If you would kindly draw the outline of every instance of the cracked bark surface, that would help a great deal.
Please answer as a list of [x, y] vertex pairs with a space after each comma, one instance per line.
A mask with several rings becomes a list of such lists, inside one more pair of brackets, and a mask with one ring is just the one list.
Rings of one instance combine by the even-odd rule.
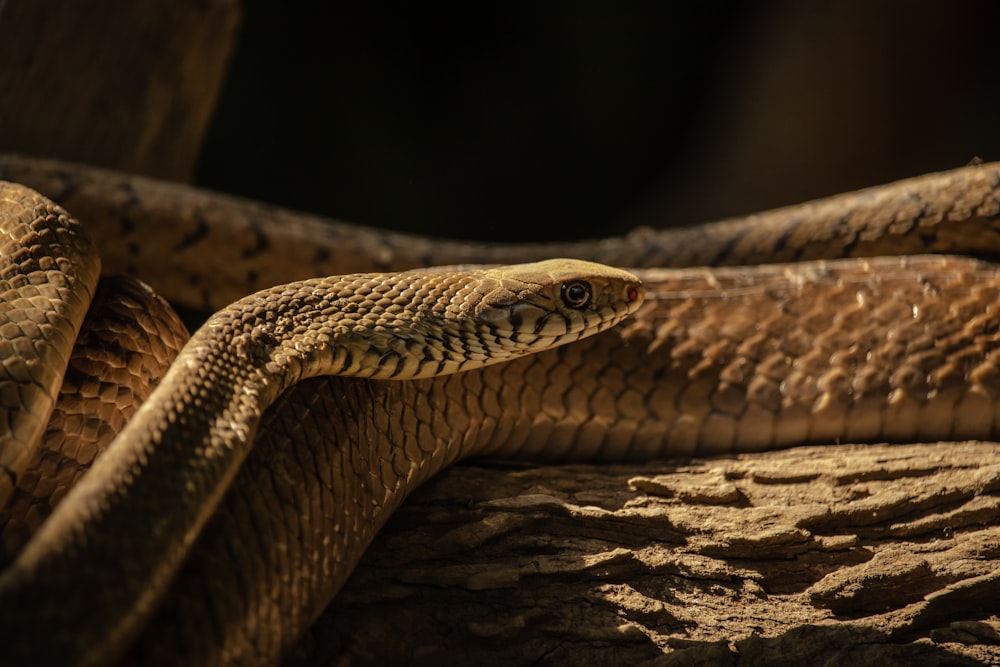
[[290, 662], [349, 665], [410, 664], [796, 665], [800, 664], [929, 665], [1000, 664], [1000, 443], [963, 442], [914, 445], [842, 445], [639, 465], [557, 466], [464, 465], [448, 471], [417, 492], [381, 532], [351, 580]]

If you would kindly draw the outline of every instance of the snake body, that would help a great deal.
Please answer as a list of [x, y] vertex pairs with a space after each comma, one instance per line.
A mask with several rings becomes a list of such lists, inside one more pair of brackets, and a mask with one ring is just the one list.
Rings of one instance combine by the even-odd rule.
[[[568, 346], [469, 373], [405, 383], [371, 383], [343, 378], [318, 378], [293, 388], [265, 418], [253, 452], [141, 640], [133, 660], [134, 664], [170, 664], [183, 646], [183, 663], [265, 663], [290, 646], [343, 583], [357, 554], [409, 492], [452, 462], [475, 455], [569, 462], [643, 460], [667, 456], [712, 455], [848, 438], [903, 441], [982, 437], [998, 431], [991, 419], [1000, 390], [991, 356], [967, 354], [987, 329], [995, 347], [1000, 315], [994, 311], [974, 323], [963, 319], [968, 310], [987, 311], [1000, 290], [997, 268], [972, 260], [924, 257], [745, 270], [703, 272], [641, 271], [648, 294], [677, 296], [644, 306], [622, 326]], [[913, 307], [947, 308], [947, 298], [964, 305], [942, 315], [952, 332], [937, 348], [922, 333], [923, 319], [899, 319], [899, 311]], [[883, 364], [894, 339], [908, 341], [910, 358], [926, 365], [896, 370]], [[830, 357], [857, 364], [857, 376], [867, 378], [864, 392], [854, 392], [830, 367]], [[966, 361], [979, 362], [978, 385], [968, 389], [944, 370]], [[733, 407], [751, 386], [760, 404], [741, 411]], [[856, 330], [850, 338], [832, 334], [851, 324]], [[364, 474], [372, 469], [382, 473], [374, 485]], [[769, 321], [774, 325], [757, 331], [756, 323]], [[879, 352], [865, 362], [867, 348]], [[783, 311], [789, 303], [802, 311]], [[857, 292], [869, 298], [859, 305]]]
[[129, 279], [107, 278], [101, 280], [70, 356], [56, 403], [37, 451], [19, 480], [7, 507], [0, 508], [0, 563], [6, 564], [19, 552], [59, 502], [113, 440], [152, 392], [189, 337], [186, 329], [172, 309], [144, 284]]
[[[412, 379], [440, 375], [499, 362], [594, 334], [619, 322], [642, 302], [642, 284], [629, 273], [578, 260], [552, 260], [538, 263], [472, 271], [421, 271], [402, 274], [356, 274], [295, 282], [251, 295], [218, 312], [187, 343], [152, 397], [127, 424], [92, 475], [84, 476], [0, 579], [0, 594], [12, 607], [29, 609], [4, 625], [16, 659], [56, 662], [72, 654], [83, 664], [104, 664], [115, 655], [106, 647], [122, 646], [145, 620], [250, 449], [261, 414], [288, 386], [315, 375], [332, 374], [375, 379]], [[72, 605], [32, 605], [40, 596], [56, 600], [82, 569], [112, 556], [122, 562], [103, 582], [91, 580], [103, 594], [102, 608], [116, 621], [111, 627], [97, 614], [93, 628], [81, 628]], [[41, 647], [29, 640], [31, 627], [74, 628], [63, 641], [57, 630]], [[174, 511], [157, 515], [164, 498], [169, 498]], [[125, 548], [120, 535], [140, 535]], [[31, 197], [20, 188], [10, 186], [20, 198]], [[48, 205], [39, 198], [39, 210]]]
[[[418, 351], [384, 331], [370, 360], [337, 352], [323, 339], [319, 358], [310, 356], [310, 335], [331, 336], [351, 304], [339, 303], [335, 322], [315, 317], [354, 292], [358, 280], [385, 285], [386, 276], [308, 282], [264, 292], [223, 310], [185, 349], [152, 399], [132, 420], [119, 440], [140, 445], [109, 450], [0, 579], [0, 602], [21, 605], [32, 613], [0, 629], [14, 656], [60, 662], [72, 651], [81, 664], [100, 663], [122, 652], [156, 605], [197, 532], [217, 504], [219, 509], [131, 655], [137, 663], [269, 663], [282, 654], [335, 592], [378, 527], [413, 487], [454, 460], [473, 455], [522, 456], [568, 460], [642, 459], [679, 454], [749, 451], [809, 442], [989, 437], [998, 431], [991, 413], [1000, 391], [996, 352], [1000, 318], [995, 312], [1000, 276], [993, 264], [951, 257], [903, 257], [744, 268], [640, 271], [648, 301], [628, 323], [575, 343], [470, 372], [403, 383], [343, 377], [297, 383], [262, 420], [261, 436], [237, 477], [236, 468], [248, 451], [253, 422], [283, 386], [317, 371], [347, 370], [421, 377], [427, 368], [453, 370], [482, 351], [453, 339], [451, 361], [426, 349], [427, 341], [449, 338], [438, 329], [419, 328]], [[737, 223], [724, 223], [697, 233], [708, 245], [684, 245], [690, 254], [724, 260], [758, 255], [768, 238], [779, 259], [829, 252], [830, 239], [853, 238], [846, 255], [915, 242], [923, 249], [952, 251], [969, 242], [984, 256], [996, 252], [997, 166], [984, 165]], [[634, 310], [641, 295], [630, 274], [575, 263], [571, 272], [548, 276], [548, 304], [559, 303], [563, 284], [610, 280], [611, 314], [590, 323], [594, 333]], [[505, 321], [534, 331], [543, 318], [506, 293], [536, 295], [540, 290], [506, 289], [485, 315], [490, 338]], [[179, 208], [198, 217], [224, 208], [238, 222], [267, 211], [247, 203], [190, 192]], [[504, 282], [496, 273], [410, 273], [404, 281], [445, 281], [439, 295], [498, 294], [495, 290], [466, 289], [464, 280]], [[171, 187], [129, 180], [112, 189], [132, 202], [124, 219], [133, 227], [146, 200], [137, 190]], [[198, 382], [210, 357], [228, 390], [218, 395]], [[556, 337], [576, 338], [578, 309], [561, 309]], [[555, 268], [545, 265], [517, 269], [515, 284], [536, 283]], [[618, 252], [646, 231], [626, 241], [594, 242], [592, 257]], [[101, 613], [88, 613], [91, 603], [60, 599], [66, 589], [102, 601]], [[418, 244], [398, 243], [398, 252], [376, 254], [376, 262], [392, 265]], [[33, 622], [55, 629], [40, 646], [28, 641]], [[108, 193], [109, 174], [85, 171], [82, 178]], [[395, 284], [375, 300], [389, 308], [406, 289]], [[41, 165], [36, 171], [65, 184], [65, 173]], [[87, 187], [48, 189], [71, 200]], [[233, 558], [235, 545], [257, 545], [248, 556]], [[506, 251], [494, 248], [470, 259], [495, 259]], [[208, 304], [197, 280], [191, 303]], [[4, 174], [31, 163], [6, 161]], [[335, 398], [317, 414], [318, 395]], [[162, 513], [163, 498], [173, 498], [174, 511]], [[242, 278], [252, 284], [261, 274], [248, 270]], [[114, 568], [97, 568], [115, 554]], [[657, 255], [647, 249], [633, 260]]]
[[173, 304], [214, 311], [246, 295], [281, 283], [340, 273], [400, 271], [418, 267], [469, 263], [513, 264], [555, 257], [576, 257], [614, 266], [638, 268], [744, 265], [856, 257], [911, 255], [925, 253], [970, 255], [991, 260], [1000, 256], [1000, 163], [981, 164], [923, 176], [746, 217], [688, 228], [657, 230], [641, 227], [621, 237], [553, 244], [510, 244], [476, 243], [406, 235], [344, 223], [180, 185], [40, 159], [0, 155], [0, 179], [23, 184], [45, 194], [85, 222], [89, 233], [97, 240], [105, 274], [139, 276]]
[[0, 271], [0, 288], [3, 298], [0, 326], [4, 331], [4, 343], [0, 355], [4, 360], [0, 386], [5, 428], [0, 440], [0, 504], [5, 504], [13, 492], [16, 479], [25, 470], [35, 443], [42, 436], [72, 345], [79, 332], [97, 280], [100, 264], [89, 239], [62, 210], [23, 188], [0, 189], [0, 205], [6, 214], [0, 253], [4, 261]]

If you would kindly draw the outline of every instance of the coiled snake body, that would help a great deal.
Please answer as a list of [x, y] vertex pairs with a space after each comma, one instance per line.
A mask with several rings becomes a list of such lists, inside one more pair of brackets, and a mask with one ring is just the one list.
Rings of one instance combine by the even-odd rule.
[[[504, 269], [452, 270], [307, 281], [259, 293], [223, 310], [186, 346], [153, 399], [131, 420], [119, 441], [83, 480], [0, 577], [0, 602], [27, 610], [0, 629], [9, 657], [55, 663], [103, 664], [121, 654], [146, 625], [132, 656], [138, 662], [272, 662], [289, 647], [342, 583], [373, 534], [413, 487], [451, 462], [470, 455], [523, 456], [564, 460], [614, 460], [764, 449], [810, 442], [988, 437], [995, 433], [1000, 279], [996, 267], [973, 259], [923, 256], [810, 262], [748, 268], [641, 271], [648, 303], [623, 325], [613, 326], [639, 306], [642, 287], [626, 272], [570, 261]], [[997, 252], [997, 166], [985, 165], [697, 232], [708, 241], [672, 248], [690, 260], [737, 263], [757, 260], [768, 247], [778, 260], [908, 250]], [[128, 235], [174, 208], [196, 226], [167, 256], [182, 262], [194, 239], [218, 233], [205, 220], [226, 211], [235, 240], [212, 251], [243, 253], [243, 287], [271, 278], [255, 266], [262, 235], [260, 221], [271, 208], [185, 191], [179, 202], [167, 203], [172, 188], [91, 171], [69, 177], [63, 166], [10, 159], [1, 164], [4, 177], [41, 188], [87, 219], [87, 207], [111, 207], [118, 229], [96, 231], [97, 237], [124, 234], [114, 268], [128, 272], [148, 246], [129, 248]], [[25, 306], [9, 299], [3, 333], [16, 351], [9, 374], [30, 377], [26, 395], [0, 390], [3, 406], [38, 405], [39, 413], [7, 416], [13, 441], [0, 450], [12, 483], [29, 464], [28, 441], [39, 438], [47, 405], [33, 395], [54, 391], [67, 360], [46, 343], [33, 344], [39, 361], [21, 363], [20, 331], [53, 328], [57, 337], [75, 334], [89, 294], [59, 291], [97, 275], [94, 264], [52, 286], [39, 286], [48, 261], [29, 256], [27, 277], [9, 276], [12, 291], [28, 282]], [[624, 239], [563, 248], [570, 254], [626, 265], [660, 261], [678, 241], [642, 231]], [[359, 236], [376, 269], [403, 269], [430, 252], [419, 240]], [[221, 517], [250, 512], [275, 519], [254, 556], [232, 562], [233, 546], [261, 541], [261, 528], [214, 517], [188, 566], [172, 577], [218, 503]], [[217, 305], [199, 270], [183, 263], [164, 284], [170, 296], [197, 306]], [[326, 252], [313, 250], [281, 280], [299, 280], [336, 260], [353, 271], [360, 254], [337, 239]], [[514, 249], [443, 243], [432, 255], [443, 261], [508, 261]], [[23, 223], [64, 214], [21, 190], [7, 189], [7, 211], [20, 209]], [[311, 391], [337, 395], [338, 414], [300, 418], [278, 429], [283, 414], [307, 415]], [[309, 218], [286, 213], [287, 235], [264, 243], [272, 248], [298, 236], [342, 234], [342, 229], [315, 231]], [[57, 257], [89, 254], [88, 241], [72, 233], [56, 233]], [[382, 378], [421, 377], [510, 358], [514, 361], [441, 378], [385, 383]], [[264, 417], [253, 456], [236, 476], [264, 407], [276, 399], [280, 405]], [[241, 272], [220, 255], [221, 299]], [[167, 357], [177, 341], [153, 333], [141, 344]], [[33, 311], [40, 299], [67, 305], [44, 321]], [[357, 376], [294, 383], [312, 374], [343, 371]], [[536, 354], [522, 355], [610, 327], [605, 333]], [[53, 628], [39, 645], [32, 640], [30, 627], [40, 624]], [[516, 249], [526, 259], [553, 251], [545, 246]], [[215, 592], [213, 605], [191, 603]], [[417, 322], [405, 317], [423, 302]], [[363, 329], [365, 341], [346, 342]], [[157, 511], [171, 498], [172, 512]], [[87, 605], [99, 595], [100, 611]], [[69, 589], [80, 599], [60, 598]]]

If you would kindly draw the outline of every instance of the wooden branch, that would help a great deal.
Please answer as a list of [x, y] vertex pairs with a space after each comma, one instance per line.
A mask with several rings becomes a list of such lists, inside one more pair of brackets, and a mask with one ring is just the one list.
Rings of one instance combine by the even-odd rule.
[[347, 586], [292, 660], [321, 664], [572, 664], [822, 664], [996, 664], [1000, 657], [1000, 444], [970, 442], [923, 445], [873, 445], [814, 447], [725, 458], [631, 466], [508, 467], [468, 465], [453, 469], [417, 493], [382, 532]]
[[72, 0], [14, 1], [1, 4], [0, 27], [0, 150], [63, 158], [176, 180], [189, 180], [222, 83], [242, 12], [238, 0], [157, 2], [153, 0], [107, 0], [97, 5]]

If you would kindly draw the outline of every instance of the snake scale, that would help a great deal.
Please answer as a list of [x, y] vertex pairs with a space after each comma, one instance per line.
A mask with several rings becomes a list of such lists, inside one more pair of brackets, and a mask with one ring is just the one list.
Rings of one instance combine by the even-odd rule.
[[[572, 461], [623, 460], [761, 450], [804, 443], [880, 440], [899, 441], [996, 437], [1000, 388], [1000, 272], [988, 260], [1000, 251], [1000, 165], [975, 165], [742, 219], [671, 232], [640, 230], [621, 238], [559, 245], [506, 246], [430, 240], [368, 230], [178, 186], [47, 161], [9, 157], [0, 159], [0, 178], [35, 188], [84, 220], [100, 248], [104, 273], [140, 275], [176, 304], [220, 310], [186, 346], [157, 391], [87, 475], [94, 440], [107, 440], [159, 380], [155, 368], [179, 350], [184, 336], [153, 294], [131, 283], [106, 306], [100, 295], [87, 321], [108, 320], [113, 333], [81, 323], [89, 291], [61, 291], [94, 278], [96, 264], [73, 264], [71, 278], [40, 285], [50, 268], [35, 242], [12, 256], [28, 277], [4, 274], [10, 293], [28, 284], [22, 305], [8, 299], [2, 337], [70, 328], [121, 354], [56, 351], [57, 345], [12, 343], [3, 366], [54, 392], [60, 380], [52, 369], [69, 366], [57, 415], [72, 437], [74, 490], [45, 522], [26, 516], [7, 522], [12, 544], [28, 524], [43, 524], [0, 577], [0, 602], [5, 610], [0, 635], [11, 664], [104, 664], [121, 658], [133, 664], [265, 664], [277, 662], [336, 592], [379, 527], [412, 489], [456, 459], [483, 455]], [[68, 215], [26, 190], [9, 187], [0, 214], [26, 222]], [[41, 438], [46, 401], [0, 387], [0, 406], [39, 405], [39, 412], [8, 419], [8, 433]], [[633, 267], [644, 288], [626, 272], [572, 260], [500, 269], [458, 268], [385, 274], [431, 264], [525, 262], [558, 255]], [[41, 495], [42, 473], [20, 473], [28, 464], [27, 444], [4, 442], [2, 466]], [[471, 307], [483, 328], [455, 334], [426, 319], [414, 328], [405, 315], [426, 297], [427, 311], [466, 328]], [[330, 341], [353, 333], [346, 314], [366, 319], [366, 303], [377, 303], [373, 339], [343, 348]], [[91, 253], [85, 235], [49, 232], [60, 258]], [[141, 380], [132, 389], [110, 388], [118, 357]], [[93, 424], [79, 397], [86, 395], [116, 407]], [[440, 377], [423, 377], [504, 356], [513, 360]], [[44, 299], [65, 309], [40, 319], [33, 309]], [[311, 412], [319, 396], [335, 396], [336, 411]], [[299, 379], [343, 368], [360, 376]], [[720, 268], [643, 268], [673, 264], [734, 265]], [[388, 382], [393, 373], [418, 379]], [[911, 253], [973, 254], [976, 258]], [[260, 427], [251, 449], [252, 421]]]

